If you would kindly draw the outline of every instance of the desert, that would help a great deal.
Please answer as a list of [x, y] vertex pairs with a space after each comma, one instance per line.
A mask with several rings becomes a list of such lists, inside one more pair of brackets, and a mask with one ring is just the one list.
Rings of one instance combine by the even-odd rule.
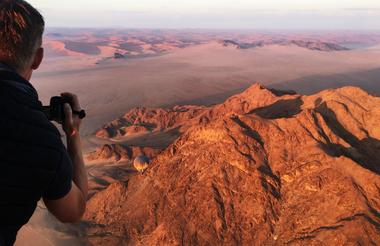
[[[379, 241], [378, 159], [376, 154], [379, 150], [380, 36], [379, 32], [257, 32], [177, 30], [76, 30], [55, 28], [47, 31], [44, 40], [46, 59], [32, 81], [45, 105], [51, 97], [67, 90], [77, 93], [88, 115], [82, 130], [87, 169], [90, 181], [90, 193], [84, 222], [68, 226], [57, 222], [41, 204], [30, 222], [19, 234], [17, 245], [182, 245], [186, 242], [193, 245], [205, 245], [215, 242], [221, 245], [245, 245], [255, 240], [258, 244], [283, 245], [350, 243], [368, 244]], [[149, 168], [141, 175], [133, 166], [133, 159], [141, 154], [150, 158]]]

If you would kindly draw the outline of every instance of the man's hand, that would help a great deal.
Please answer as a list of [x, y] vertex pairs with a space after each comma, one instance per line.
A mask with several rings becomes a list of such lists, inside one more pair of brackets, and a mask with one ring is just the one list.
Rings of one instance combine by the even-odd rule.
[[71, 191], [64, 197], [54, 201], [44, 199], [46, 206], [51, 213], [62, 222], [77, 222], [82, 216], [86, 207], [88, 188], [87, 173], [84, 164], [81, 142], [79, 131], [81, 120], [78, 115], [73, 115], [72, 110], [80, 111], [81, 109], [77, 96], [71, 93], [62, 93], [61, 96], [67, 99], [71, 103], [65, 105], [64, 111], [65, 113], [65, 120], [62, 126], [67, 136], [67, 150], [73, 165], [73, 180]]
[[70, 104], [67, 103], [64, 105], [65, 119], [63, 123], [62, 127], [68, 138], [69, 137], [73, 136], [79, 133], [80, 126], [81, 124], [81, 120], [79, 116], [75, 114], [72, 113], [73, 110], [78, 111], [82, 110], [77, 96], [76, 95], [71, 93], [66, 92], [61, 94], [61, 96], [68, 100]]

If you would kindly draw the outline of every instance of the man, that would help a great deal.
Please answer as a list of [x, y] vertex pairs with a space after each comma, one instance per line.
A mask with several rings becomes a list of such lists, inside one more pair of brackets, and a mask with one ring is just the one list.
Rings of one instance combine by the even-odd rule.
[[35, 210], [37, 202], [42, 198], [48, 210], [60, 221], [69, 223], [79, 221], [85, 211], [87, 192], [87, 178], [82, 155], [79, 131], [81, 120], [77, 115], [73, 115], [72, 112], [81, 110], [77, 97], [69, 93], [63, 93], [62, 96], [69, 100], [71, 104], [64, 104], [65, 120], [62, 125], [67, 141], [67, 150], [62, 142], [59, 131], [49, 121], [44, 112], [36, 91], [29, 82], [34, 70], [38, 69], [43, 59], [42, 37], [44, 29], [44, 21], [39, 12], [26, 2], [22, 0], [0, 0], [0, 155], [0, 246], [13, 245], [18, 231], [30, 218]]

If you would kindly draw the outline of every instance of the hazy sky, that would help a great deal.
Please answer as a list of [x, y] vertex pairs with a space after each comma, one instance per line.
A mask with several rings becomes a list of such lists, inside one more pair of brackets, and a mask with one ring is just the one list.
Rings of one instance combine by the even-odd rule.
[[45, 15], [49, 27], [88, 27], [169, 28], [246, 28], [255, 29], [259, 28], [284, 29], [380, 29], [380, 0], [63, 0], [32, 0], [28, 1]]

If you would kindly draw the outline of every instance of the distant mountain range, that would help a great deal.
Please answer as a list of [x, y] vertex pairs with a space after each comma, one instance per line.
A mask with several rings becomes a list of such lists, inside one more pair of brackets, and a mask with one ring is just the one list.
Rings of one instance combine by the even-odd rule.
[[193, 30], [144, 30], [146, 29], [116, 30], [76, 29], [50, 29], [45, 36], [45, 43], [48, 48], [47, 54], [66, 56], [78, 56], [82, 55], [93, 56], [98, 56], [102, 58], [113, 58], [117, 59], [128, 58], [140, 58], [161, 55], [170, 52], [174, 50], [196, 45], [218, 41], [225, 46], [234, 46], [240, 49], [247, 49], [261, 47], [271, 45], [280, 45], [284, 46], [293, 45], [317, 51], [341, 51], [351, 49], [366, 47], [380, 43], [380, 34], [375, 32], [373, 33], [359, 32], [338, 32], [334, 33], [324, 32], [317, 33], [299, 32], [255, 32], [223, 31], [211, 30], [207, 31]]
[[223, 40], [219, 42], [221, 43], [226, 47], [232, 46], [237, 48], [240, 49], [248, 49], [267, 46], [272, 45], [277, 45], [286, 46], [293, 45], [311, 50], [330, 52], [331, 51], [340, 51], [349, 50], [349, 49], [340, 45], [334, 43], [330, 43], [318, 41], [291, 40], [267, 40], [257, 41], [250, 43], [241, 42], [230, 40]]

